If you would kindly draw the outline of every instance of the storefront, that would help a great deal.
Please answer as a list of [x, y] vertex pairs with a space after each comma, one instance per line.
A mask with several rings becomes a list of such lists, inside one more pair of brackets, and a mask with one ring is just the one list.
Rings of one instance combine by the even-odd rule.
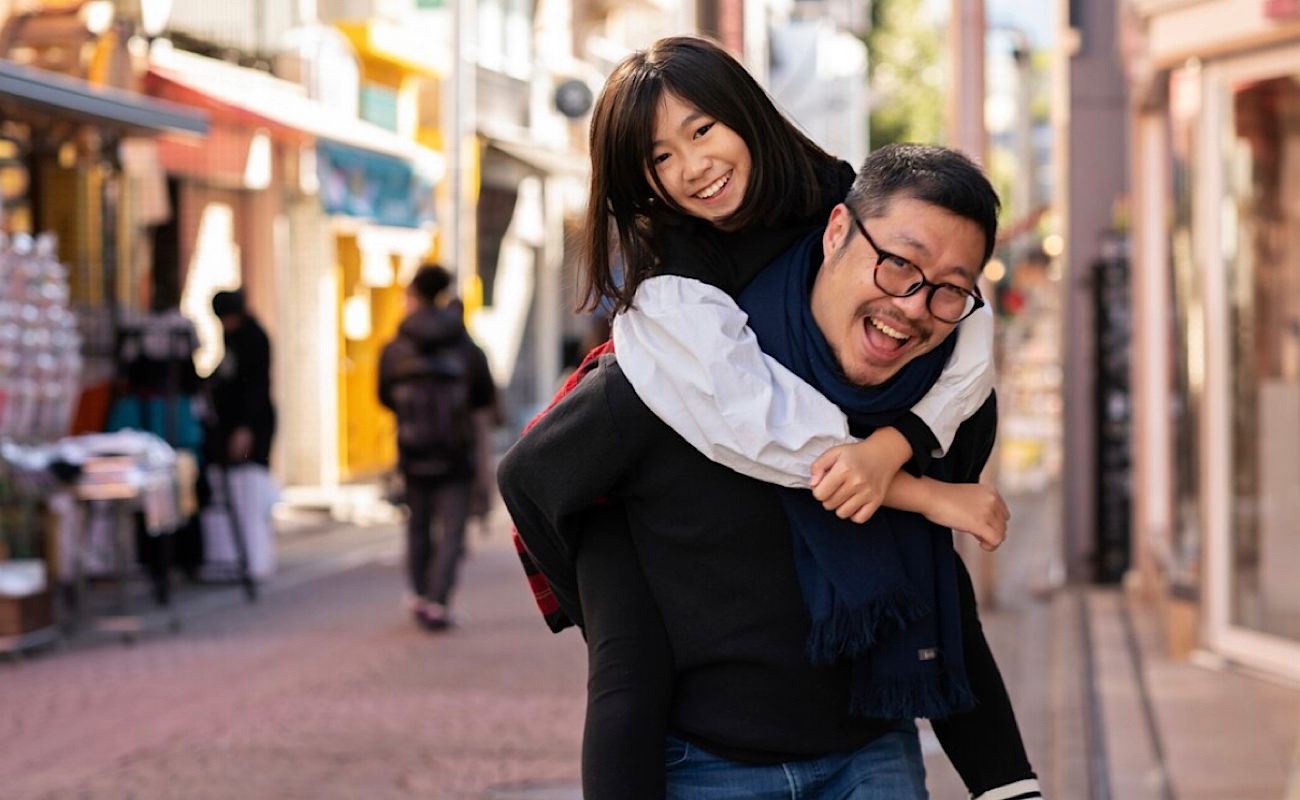
[[242, 283], [271, 334], [276, 353], [274, 382], [277, 404], [293, 413], [281, 413], [275, 467], [287, 484], [326, 485], [379, 472], [396, 461], [391, 417], [378, 405], [375, 376], [380, 348], [395, 332], [402, 310], [402, 286], [433, 244], [433, 191], [444, 167], [436, 152], [307, 95], [302, 86], [267, 74], [188, 53], [163, 51], [154, 54], [148, 82], [152, 92], [210, 110], [223, 145], [190, 152], [169, 142], [163, 152], [170, 173], [187, 179], [184, 195], [194, 200], [182, 234], [182, 260], [208, 297], [224, 281]]
[[68, 265], [70, 300], [84, 338], [86, 364], [77, 430], [101, 430], [107, 410], [108, 390], [114, 367], [115, 316], [120, 308], [133, 308], [141, 305], [137, 282], [141, 254], [137, 235], [142, 225], [155, 221], [157, 203], [149, 202], [147, 160], [138, 156], [152, 148], [146, 138], [165, 133], [193, 139], [207, 130], [207, 119], [201, 112], [152, 99], [133, 92], [97, 86], [71, 77], [0, 61], [0, 146], [3, 150], [4, 230], [9, 233], [50, 231], [57, 236], [59, 260]]
[[[348, 174], [386, 195], [385, 209], [338, 205], [329, 211], [337, 220], [338, 246], [345, 311], [340, 395], [342, 420], [340, 466], [344, 477], [363, 478], [393, 467], [397, 459], [394, 417], [378, 403], [377, 370], [382, 347], [393, 338], [405, 312], [405, 286], [422, 260], [437, 256], [439, 232], [434, 223], [435, 186], [399, 162], [388, 161], [360, 150], [335, 147], [319, 150], [321, 174]], [[417, 14], [400, 22], [379, 18], [336, 24], [336, 29], [351, 45], [359, 60], [358, 117], [400, 139], [438, 151], [443, 147], [440, 100], [449, 66], [448, 32], [433, 19]], [[360, 227], [347, 223], [353, 220], [368, 221]]]
[[[55, 584], [76, 585], [86, 548], [52, 536], [55, 496], [72, 503], [70, 491], [49, 467], [52, 444], [60, 441], [61, 454], [90, 440], [65, 438], [69, 433], [103, 430], [112, 384], [117, 375], [116, 340], [124, 312], [138, 305], [134, 267], [138, 264], [136, 232], [160, 211], [146, 197], [148, 137], [169, 131], [189, 136], [205, 132], [208, 123], [203, 114], [122, 90], [96, 86], [77, 78], [0, 60], [0, 227], [7, 236], [0, 245], [0, 439], [5, 445], [0, 465], [0, 570], [6, 577], [0, 596], [0, 652], [47, 644], [55, 635]], [[175, 530], [181, 513], [178, 502], [164, 509], [167, 498], [177, 498], [181, 483], [174, 450], [161, 444], [168, 460], [157, 482], [131, 496], [153, 533]]]
[[1176, 5], [1135, 2], [1130, 7], [1128, 68], [1134, 89], [1135, 280], [1135, 351], [1138, 563], [1143, 574], [1167, 602], [1171, 640], [1177, 647], [1204, 646], [1230, 659], [1291, 678], [1300, 678], [1300, 582], [1294, 577], [1300, 554], [1300, 20], [1279, 4], [1250, 0], [1217, 0]]

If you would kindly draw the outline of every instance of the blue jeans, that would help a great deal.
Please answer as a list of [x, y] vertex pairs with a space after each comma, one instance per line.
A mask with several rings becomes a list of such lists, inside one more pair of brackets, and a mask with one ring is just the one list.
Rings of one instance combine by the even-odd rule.
[[818, 758], [768, 765], [743, 764], [717, 757], [692, 744], [670, 735], [666, 743], [667, 800], [858, 800], [924, 800], [928, 798], [923, 761], [915, 723], [907, 720], [857, 751], [829, 755]]

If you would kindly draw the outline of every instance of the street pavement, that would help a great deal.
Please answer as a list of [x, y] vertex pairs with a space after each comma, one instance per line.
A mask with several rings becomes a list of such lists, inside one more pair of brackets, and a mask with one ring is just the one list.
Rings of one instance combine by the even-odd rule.
[[475, 541], [460, 597], [463, 625], [438, 637], [416, 629], [402, 608], [396, 527], [321, 533], [335, 539], [340, 552], [330, 553], [312, 541], [313, 555], [296, 564], [293, 553], [284, 553], [284, 571], [255, 605], [246, 604], [235, 588], [219, 590], [193, 614], [182, 604], [183, 631], [175, 635], [156, 634], [127, 647], [114, 639], [73, 645], [0, 667], [0, 794], [6, 800], [45, 798], [482, 798], [576, 780], [586, 662], [578, 635], [552, 636], [542, 624], [500, 527], [489, 541]]
[[[90, 636], [0, 666], [0, 800], [213, 798], [576, 800], [586, 660], [578, 634], [551, 635], [537, 616], [499, 512], [494, 526], [474, 534], [458, 600], [461, 626], [441, 636], [418, 631], [401, 608], [400, 534], [395, 524], [297, 526], [281, 535], [281, 570], [252, 605], [234, 587], [187, 589], [177, 595], [183, 630], [150, 634], [134, 644]], [[1164, 659], [1152, 615], [1117, 592], [1052, 587], [1055, 507], [1051, 494], [1013, 499], [1013, 536], [991, 562], [972, 561], [975, 573], [995, 575], [996, 591], [984, 601], [983, 622], [1013, 696], [1029, 752], [1050, 798], [1271, 800], [1300, 798], [1296, 780], [1300, 692], [1226, 670]], [[938, 800], [966, 797], [928, 729], [922, 731], [932, 794]]]

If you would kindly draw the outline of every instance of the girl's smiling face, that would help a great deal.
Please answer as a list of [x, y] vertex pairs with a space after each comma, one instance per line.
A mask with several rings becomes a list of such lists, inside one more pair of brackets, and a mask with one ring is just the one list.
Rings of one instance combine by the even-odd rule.
[[650, 177], [651, 187], [655, 186], [655, 176], [671, 203], [689, 215], [703, 219], [715, 225], [731, 216], [741, 206], [749, 181], [752, 164], [749, 148], [735, 131], [669, 92], [665, 92], [656, 113], [651, 154], [651, 167], [656, 175]]

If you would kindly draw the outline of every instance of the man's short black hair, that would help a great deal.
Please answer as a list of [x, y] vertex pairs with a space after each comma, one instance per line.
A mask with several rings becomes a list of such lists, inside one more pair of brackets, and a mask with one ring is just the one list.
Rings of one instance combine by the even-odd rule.
[[411, 281], [410, 288], [424, 304], [433, 303], [441, 293], [445, 291], [452, 283], [452, 278], [450, 272], [438, 264], [424, 264], [417, 271]]
[[214, 314], [218, 318], [245, 313], [246, 309], [243, 291], [220, 291], [214, 294], [211, 305]]
[[890, 201], [896, 197], [908, 197], [943, 208], [978, 225], [985, 235], [984, 264], [991, 257], [996, 241], [1000, 202], [994, 189], [981, 168], [960, 151], [946, 147], [918, 144], [891, 144], [876, 150], [866, 158], [845, 200], [846, 204], [863, 220], [887, 214]]

